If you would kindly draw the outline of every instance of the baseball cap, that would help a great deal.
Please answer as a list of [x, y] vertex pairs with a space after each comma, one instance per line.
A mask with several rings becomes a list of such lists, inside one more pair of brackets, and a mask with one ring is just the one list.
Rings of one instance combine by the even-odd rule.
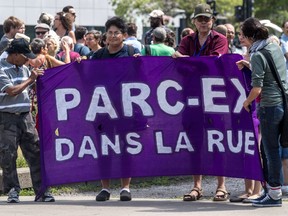
[[37, 24], [34, 28], [34, 29], [41, 28], [45, 29], [50, 30], [50, 27], [45, 23], [41, 23]]
[[160, 10], [154, 10], [148, 15], [151, 17], [155, 18], [159, 18], [164, 15], [164, 12]]
[[200, 16], [212, 17], [213, 15], [213, 13], [211, 9], [210, 5], [203, 3], [205, 4], [198, 4], [195, 8], [194, 13], [192, 18], [196, 18]]
[[36, 57], [32, 52], [30, 49], [29, 44], [24, 38], [16, 38], [18, 39], [14, 39], [9, 46], [6, 51], [10, 54], [15, 53], [20, 53], [26, 56], [27, 58], [32, 59], [36, 58]]
[[162, 41], [164, 41], [166, 37], [166, 30], [162, 27], [158, 27], [154, 29], [153, 32], [153, 36]]

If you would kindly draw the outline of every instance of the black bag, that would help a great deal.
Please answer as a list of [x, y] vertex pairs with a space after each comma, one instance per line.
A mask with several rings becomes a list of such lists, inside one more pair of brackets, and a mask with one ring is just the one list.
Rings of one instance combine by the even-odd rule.
[[284, 110], [284, 116], [281, 124], [281, 128], [280, 143], [283, 148], [288, 148], [288, 96], [285, 91], [278, 73], [277, 72], [276, 67], [269, 52], [267, 50], [263, 49], [259, 51], [264, 55], [264, 56], [266, 59], [274, 77], [278, 84], [281, 90], [283, 98]]

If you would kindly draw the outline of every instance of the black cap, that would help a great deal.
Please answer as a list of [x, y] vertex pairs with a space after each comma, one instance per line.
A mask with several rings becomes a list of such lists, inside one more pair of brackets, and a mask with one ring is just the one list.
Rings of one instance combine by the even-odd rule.
[[10, 54], [15, 53], [20, 53], [26, 56], [27, 58], [32, 59], [36, 58], [36, 54], [35, 56], [30, 49], [29, 44], [24, 38], [17, 38], [19, 39], [14, 39], [9, 46], [6, 51]]

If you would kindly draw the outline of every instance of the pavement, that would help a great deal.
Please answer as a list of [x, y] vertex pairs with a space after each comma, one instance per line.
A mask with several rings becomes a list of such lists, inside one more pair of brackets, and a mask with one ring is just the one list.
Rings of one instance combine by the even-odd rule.
[[[215, 177], [204, 176], [202, 182], [204, 193], [203, 199], [193, 202], [182, 202], [182, 196], [189, 191], [192, 185], [191, 176], [187, 178], [177, 178], [177, 181], [168, 179], [171, 183], [167, 185], [153, 185], [152, 183], [146, 184], [153, 186], [141, 187], [139, 182], [151, 182], [153, 178], [138, 179], [132, 179], [132, 186], [131, 190], [133, 199], [131, 202], [123, 202], [119, 201], [119, 181], [115, 180], [113, 189], [111, 189], [111, 197], [109, 201], [103, 202], [96, 202], [95, 197], [99, 190], [99, 182], [92, 182], [88, 183], [92, 189], [95, 185], [96, 190], [87, 192], [72, 191], [55, 196], [56, 203], [48, 203], [34, 202], [34, 196], [20, 196], [20, 203], [14, 204], [8, 204], [6, 195], [0, 196], [0, 216], [93, 216], [155, 216], [168, 216], [172, 215], [179, 216], [217, 216], [221, 215], [236, 216], [277, 216], [288, 215], [288, 193], [283, 198], [283, 202], [282, 207], [264, 208], [258, 208], [254, 207], [250, 204], [232, 203], [228, 201], [222, 202], [213, 202], [212, 198], [215, 192], [217, 182]], [[227, 189], [230, 193], [230, 197], [236, 196], [243, 193], [244, 185], [243, 179], [230, 178], [226, 178], [226, 185]]]
[[67, 195], [63, 196], [55, 196], [57, 202], [53, 203], [49, 203], [33, 202], [33, 196], [20, 196], [21, 202], [16, 204], [10, 204], [6, 203], [7, 196], [0, 196], [0, 216], [7, 216], [62, 216], [66, 215], [73, 216], [130, 216], [156, 216], [163, 215], [167, 216], [171, 215], [190, 216], [196, 215], [203, 216], [225, 215], [242, 216], [246, 215], [261, 216], [280, 216], [288, 215], [288, 201], [285, 200], [282, 207], [259, 208], [253, 207], [249, 204], [222, 202], [215, 202], [206, 199], [193, 202], [184, 202], [180, 199], [152, 199], [136, 198], [129, 202], [122, 202], [116, 197], [104, 202], [95, 202], [95, 196], [71, 196]]

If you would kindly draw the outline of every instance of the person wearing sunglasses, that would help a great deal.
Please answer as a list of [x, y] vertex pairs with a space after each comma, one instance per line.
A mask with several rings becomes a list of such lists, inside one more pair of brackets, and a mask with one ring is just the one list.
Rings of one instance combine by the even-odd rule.
[[[196, 28], [195, 32], [183, 38], [180, 43], [178, 50], [171, 56], [175, 58], [180, 57], [187, 57], [194, 56], [192, 57], [209, 56], [219, 56], [228, 53], [228, 42], [226, 37], [212, 29], [214, 23], [216, 19], [211, 9], [210, 5], [206, 4], [198, 4], [195, 9], [192, 21]], [[203, 196], [202, 183], [202, 175], [193, 175], [194, 185], [190, 192], [183, 196], [183, 201], [194, 201], [198, 200]], [[228, 193], [226, 189], [224, 177], [218, 176], [217, 178], [218, 182], [216, 192], [214, 196], [213, 201], [226, 201], [228, 198]]]
[[47, 24], [43, 23], [40, 23], [38, 24], [34, 27], [35, 31], [35, 38], [37, 38], [44, 39], [47, 34], [48, 36], [50, 29], [50, 28]]

